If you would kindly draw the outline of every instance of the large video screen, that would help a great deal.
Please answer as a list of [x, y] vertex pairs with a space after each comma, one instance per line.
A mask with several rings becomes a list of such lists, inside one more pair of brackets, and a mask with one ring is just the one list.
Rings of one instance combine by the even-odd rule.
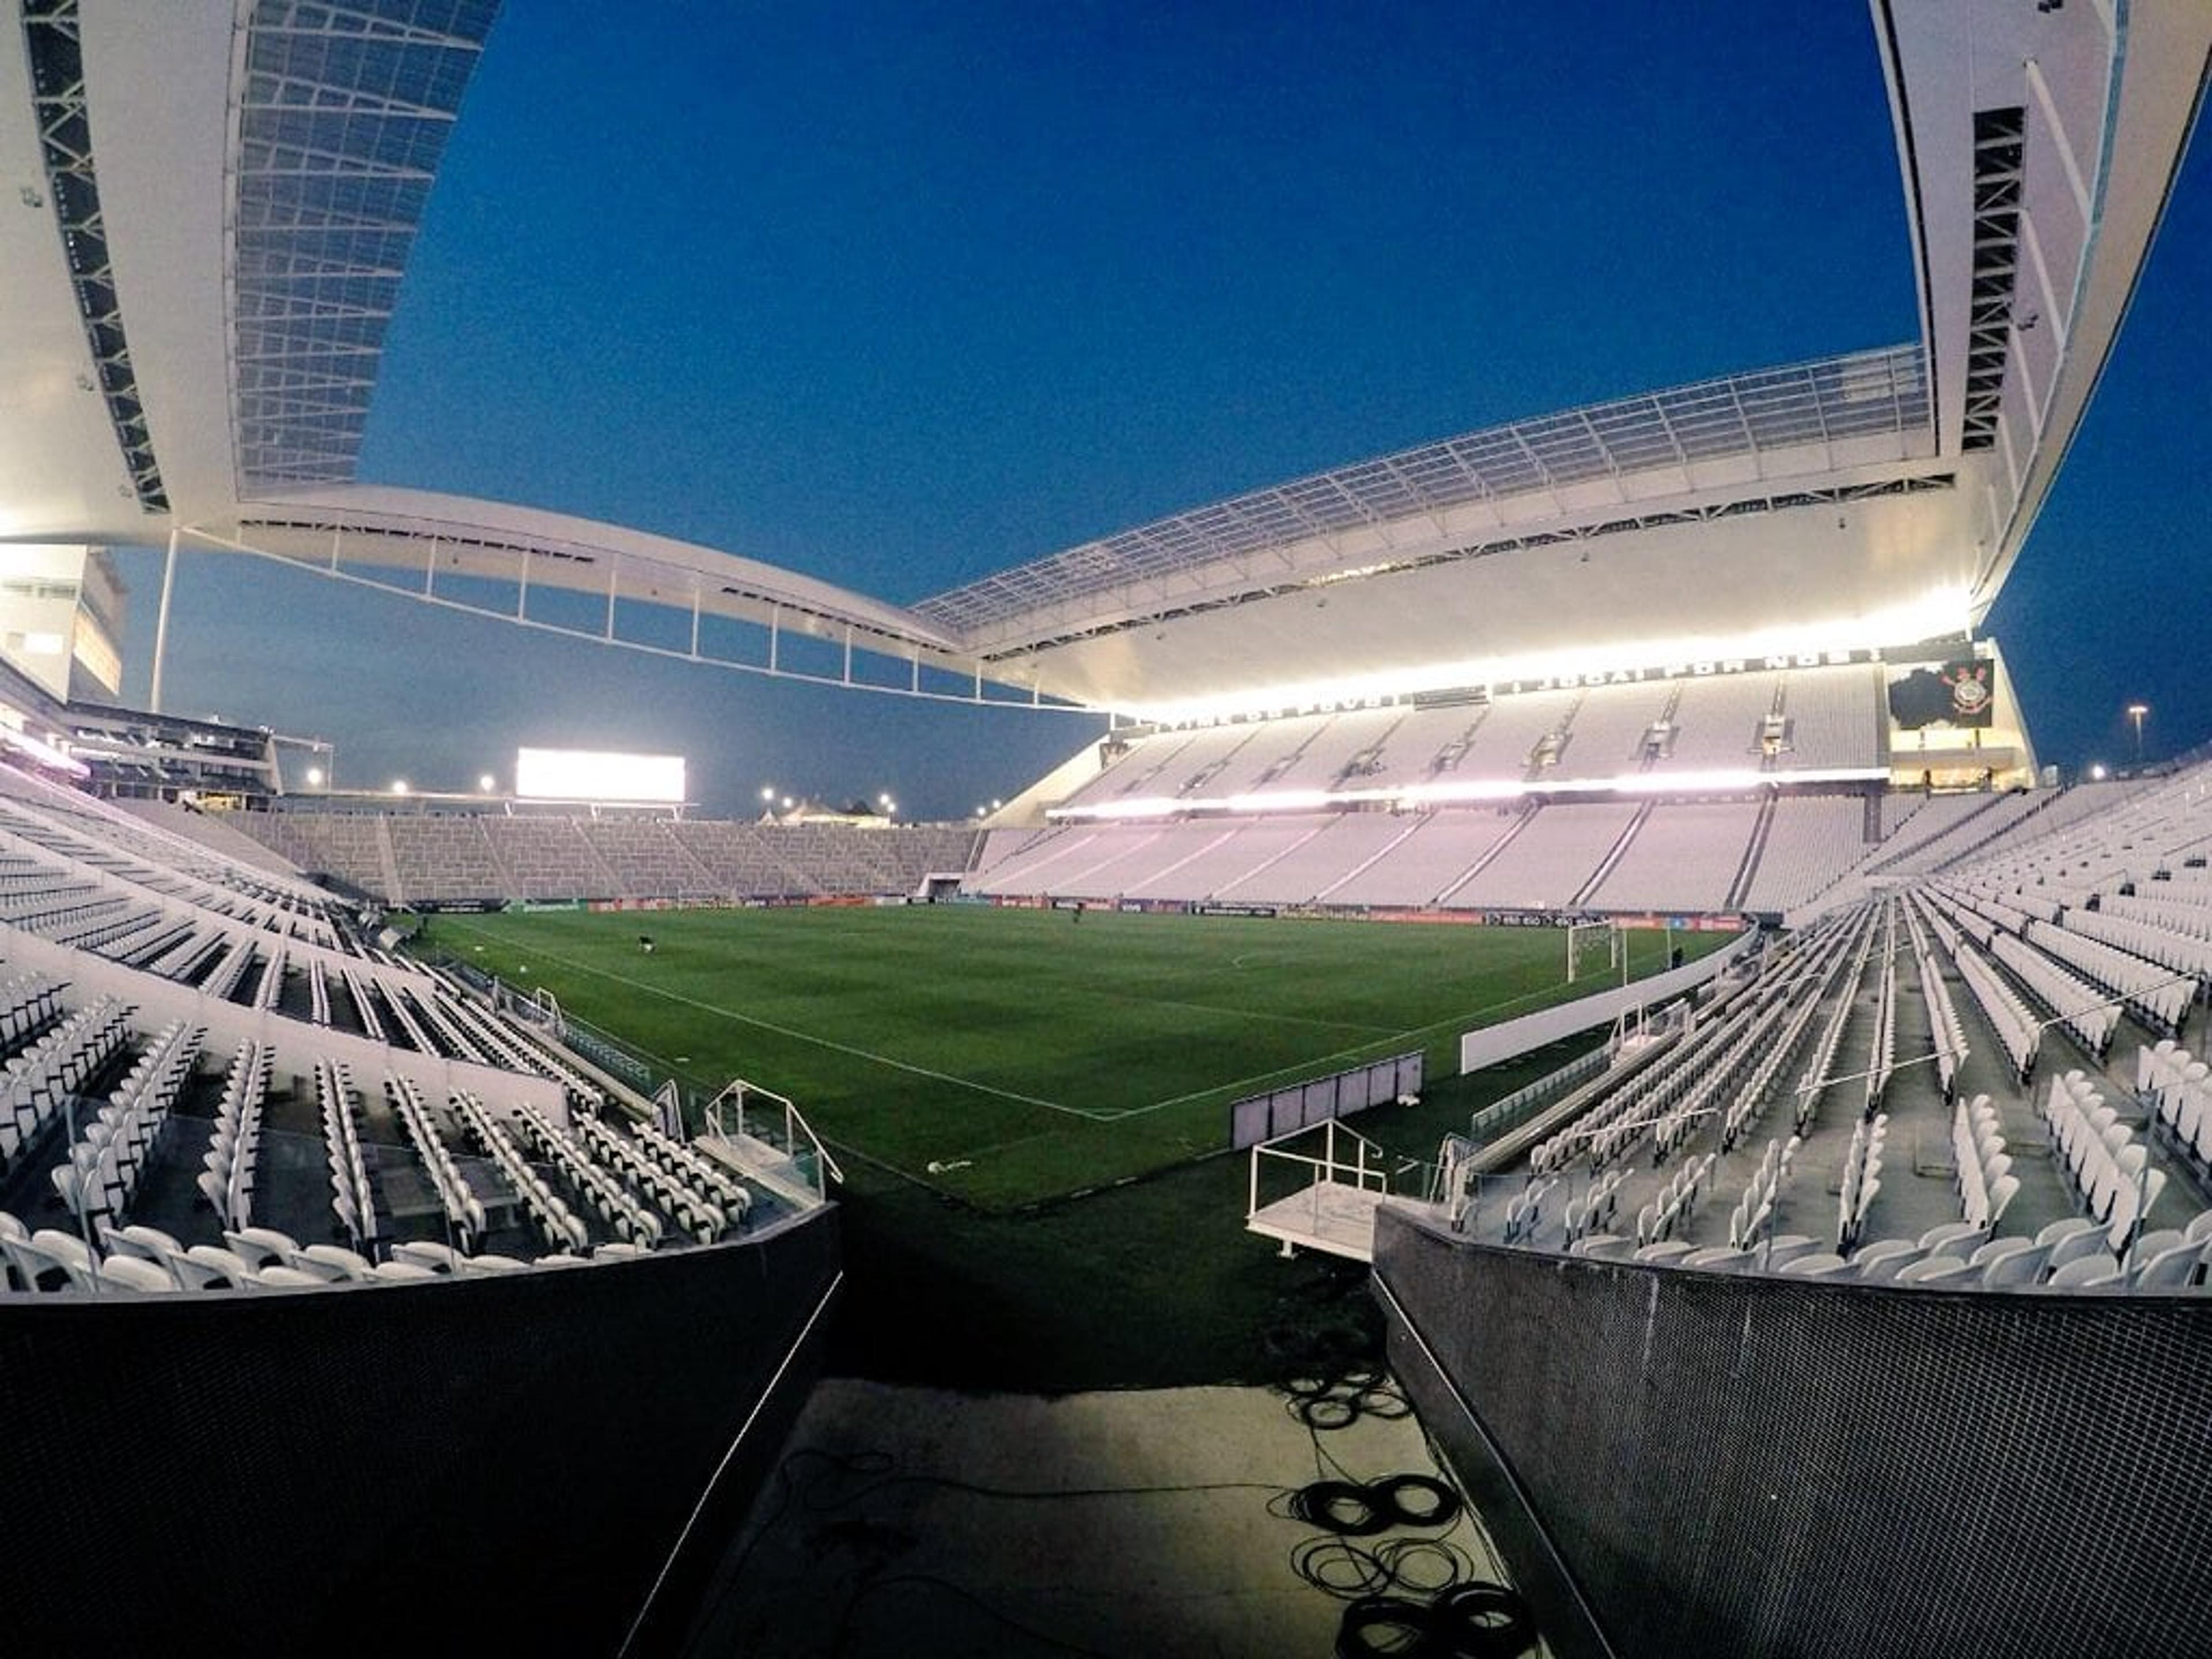
[[1891, 716], [1899, 728], [1911, 731], [1937, 725], [1984, 729], [1991, 726], [1994, 699], [1994, 670], [1991, 662], [1960, 659], [1934, 667], [1919, 666], [1890, 681], [1887, 696]]
[[582, 750], [520, 748], [516, 755], [515, 793], [521, 799], [681, 804], [685, 800], [685, 761], [683, 757]]

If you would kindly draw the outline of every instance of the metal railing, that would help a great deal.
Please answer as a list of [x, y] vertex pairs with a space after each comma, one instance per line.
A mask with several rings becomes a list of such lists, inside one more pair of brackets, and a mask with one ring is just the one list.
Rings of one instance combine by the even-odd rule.
[[778, 1155], [791, 1182], [818, 1200], [827, 1199], [830, 1182], [843, 1182], [843, 1172], [793, 1102], [780, 1095], [740, 1079], [732, 1080], [708, 1104], [704, 1118], [711, 1132], [730, 1142], [749, 1141]]

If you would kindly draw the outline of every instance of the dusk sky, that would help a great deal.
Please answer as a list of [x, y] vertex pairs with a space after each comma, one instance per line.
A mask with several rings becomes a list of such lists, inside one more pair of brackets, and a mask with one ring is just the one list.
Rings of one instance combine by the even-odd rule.
[[[1913, 339], [1917, 323], [1890, 116], [1865, 8], [1743, 0], [1684, 9], [1575, 0], [1548, 8], [1064, 5], [511, 5], [495, 27], [441, 169], [392, 330], [360, 478], [563, 510], [701, 542], [899, 602], [1220, 496], [1500, 422], [1696, 379]], [[525, 632], [232, 556], [189, 552], [180, 568], [167, 705], [337, 742], [341, 784], [466, 789], [526, 744], [684, 752], [707, 809], [744, 812], [765, 783], [828, 799], [889, 791], [908, 817], [957, 817], [1022, 787], [1100, 730], [1096, 719], [823, 690]], [[2149, 702], [2147, 748], [2166, 753], [2212, 738], [2197, 556], [2212, 511], [2203, 441], [2212, 404], [2212, 160], [2199, 142], [2069, 465], [1993, 617], [2045, 762], [2127, 758], [2126, 702]], [[131, 698], [143, 698], [160, 578], [156, 558], [130, 552]]]

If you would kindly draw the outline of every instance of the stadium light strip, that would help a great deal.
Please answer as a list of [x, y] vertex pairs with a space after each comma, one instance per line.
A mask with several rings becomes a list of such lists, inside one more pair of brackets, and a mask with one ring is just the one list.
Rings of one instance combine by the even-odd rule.
[[91, 768], [72, 756], [26, 732], [5, 725], [0, 725], [0, 741], [40, 764], [79, 778], [89, 778]]
[[1971, 634], [1972, 596], [1964, 586], [1945, 586], [1905, 604], [1859, 616], [1810, 623], [1778, 623], [1770, 629], [1728, 638], [1696, 637], [1607, 642], [1513, 657], [1412, 666], [1332, 680], [1259, 688], [1170, 704], [1133, 705], [1119, 711], [1135, 721], [1169, 725], [1407, 696], [1437, 688], [1545, 680], [1644, 669], [1654, 664], [1756, 663], [1770, 658], [1818, 661], [1830, 653], [1863, 653]]
[[1047, 811], [1048, 820], [1072, 823], [1156, 820], [1192, 815], [1236, 816], [1321, 811], [1362, 805], [1417, 809], [1444, 805], [1513, 803], [1534, 798], [1612, 794], [1633, 797], [1685, 793], [1735, 793], [1785, 785], [1844, 784], [1888, 781], [1889, 768], [1809, 769], [1778, 773], [1749, 769], [1691, 771], [1530, 781], [1498, 779], [1416, 784], [1396, 788], [1265, 791], [1212, 797], [1141, 797]]

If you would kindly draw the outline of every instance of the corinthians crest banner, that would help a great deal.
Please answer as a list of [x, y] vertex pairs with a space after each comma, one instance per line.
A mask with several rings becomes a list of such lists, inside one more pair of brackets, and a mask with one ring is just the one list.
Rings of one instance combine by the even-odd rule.
[[1937, 725], [1986, 729], [1992, 722], [1994, 665], [1990, 662], [1970, 659], [1944, 663], [1940, 668], [1921, 666], [1892, 680], [1887, 690], [1890, 714], [1899, 728], [1911, 730]]

